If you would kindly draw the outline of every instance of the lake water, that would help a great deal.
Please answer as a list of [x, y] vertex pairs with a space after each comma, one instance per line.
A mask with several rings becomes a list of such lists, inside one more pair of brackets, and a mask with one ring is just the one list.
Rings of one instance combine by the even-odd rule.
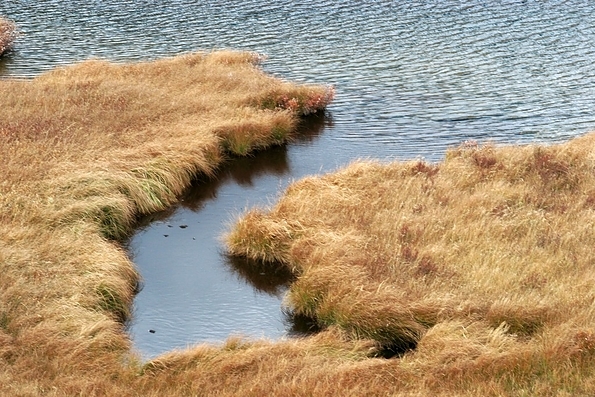
[[137, 297], [130, 332], [136, 347], [147, 357], [198, 342], [223, 340], [230, 334], [277, 338], [299, 331], [300, 327], [282, 314], [281, 299], [290, 279], [267, 268], [251, 273], [244, 264], [227, 258], [218, 239], [233, 218], [251, 206], [272, 204], [290, 182], [305, 175], [329, 172], [358, 158], [441, 160], [445, 149], [466, 140], [491, 141], [502, 143], [559, 142], [595, 129], [595, 3], [584, 1], [397, 1], [357, 2], [303, 1], [298, 4], [257, 1], [196, 2], [187, 0], [167, 1], [10, 1], [0, 2], [0, 14], [16, 21], [23, 33], [13, 52], [0, 60], [0, 76], [32, 76], [61, 65], [95, 57], [124, 61], [153, 59], [191, 51], [223, 48], [256, 51], [269, 56], [263, 67], [269, 73], [295, 81], [336, 85], [337, 96], [325, 116], [310, 120], [302, 138], [284, 148], [277, 148], [231, 164], [222, 170], [217, 180], [199, 181], [179, 205], [146, 221], [129, 242], [130, 251], [144, 278], [144, 288]]

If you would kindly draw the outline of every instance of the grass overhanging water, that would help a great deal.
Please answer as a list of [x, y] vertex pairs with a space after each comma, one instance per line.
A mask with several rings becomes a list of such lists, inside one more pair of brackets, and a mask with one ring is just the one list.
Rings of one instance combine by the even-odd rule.
[[256, 53], [222, 52], [188, 54], [147, 63], [115, 64], [97, 59], [51, 71], [31, 80], [0, 79], [0, 155], [2, 159], [0, 191], [0, 357], [0, 394], [11, 395], [136, 395], [140, 387], [148, 388], [144, 395], [159, 394], [158, 377], [141, 376], [142, 366], [131, 349], [124, 327], [140, 277], [119, 242], [130, 234], [139, 216], [171, 206], [197, 175], [212, 174], [225, 159], [289, 141], [302, 115], [322, 111], [334, 95], [331, 87], [296, 85], [265, 75], [257, 65], [262, 60]]
[[360, 381], [371, 386], [364, 395], [591, 395], [595, 390], [593, 371], [595, 348], [595, 275], [594, 271], [595, 220], [595, 132], [563, 144], [498, 147], [469, 142], [447, 152], [445, 160], [438, 164], [415, 161], [384, 164], [362, 160], [327, 176], [306, 178], [291, 185], [276, 205], [269, 209], [253, 209], [240, 218], [225, 239], [232, 254], [266, 262], [279, 262], [296, 276], [285, 301], [289, 311], [312, 318], [323, 328], [340, 329], [349, 340], [368, 340], [402, 354], [399, 359], [373, 365], [387, 380], [382, 390], [358, 371]]
[[[203, 345], [169, 353], [143, 364], [131, 348], [124, 328], [139, 276], [118, 242], [130, 234], [138, 217], [171, 206], [197, 175], [214, 173], [223, 160], [290, 140], [301, 115], [323, 110], [334, 94], [331, 88], [315, 86], [299, 86], [266, 76], [257, 66], [261, 59], [251, 53], [217, 52], [208, 54], [190, 54], [148, 63], [118, 65], [103, 61], [90, 61], [52, 71], [32, 80], [0, 80], [0, 208], [0, 395], [77, 395], [304, 395], [590, 395], [595, 391], [593, 305], [593, 219], [595, 208], [595, 135], [590, 134], [561, 145], [495, 147], [468, 143], [449, 151], [441, 164], [418, 161], [393, 163], [357, 162], [339, 172], [294, 183], [274, 208], [253, 210], [241, 217], [226, 239], [231, 253], [256, 266], [283, 266], [278, 270], [292, 280], [286, 304], [292, 314], [313, 320], [322, 331], [312, 337], [274, 342], [230, 338], [220, 346]], [[385, 351], [400, 353], [392, 360], [379, 358]]]

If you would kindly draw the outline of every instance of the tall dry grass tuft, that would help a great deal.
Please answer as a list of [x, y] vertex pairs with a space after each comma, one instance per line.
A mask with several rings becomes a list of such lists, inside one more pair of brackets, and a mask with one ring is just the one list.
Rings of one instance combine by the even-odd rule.
[[541, 395], [589, 395], [595, 393], [593, 370], [595, 276], [593, 271], [595, 236], [595, 132], [560, 145], [499, 147], [466, 143], [448, 152], [442, 164], [430, 164], [420, 161], [390, 163], [357, 162], [338, 172], [321, 177], [307, 178], [290, 186], [278, 203], [268, 210], [256, 209], [241, 217], [226, 238], [230, 253], [262, 261], [277, 261], [298, 276], [290, 288], [285, 304], [294, 312], [311, 317], [322, 327], [339, 327], [353, 340], [371, 340], [394, 351], [408, 351], [392, 365], [414, 377], [413, 383], [404, 388], [388, 385], [386, 394], [415, 392], [422, 394]]
[[0, 16], [0, 57], [6, 52], [11, 49], [14, 41], [18, 35], [18, 31], [16, 25], [11, 21], [5, 18]]
[[140, 278], [119, 242], [130, 233], [140, 215], [164, 209], [172, 204], [199, 174], [212, 174], [225, 159], [289, 140], [304, 110], [262, 107], [271, 92], [291, 98], [311, 98], [316, 107], [308, 111], [322, 110], [333, 97], [329, 87], [299, 86], [265, 75], [259, 68], [257, 54], [228, 52], [190, 54], [148, 63], [118, 64], [97, 60], [57, 69], [32, 80], [0, 80], [0, 274], [0, 395], [136, 395], [141, 369], [124, 328]]

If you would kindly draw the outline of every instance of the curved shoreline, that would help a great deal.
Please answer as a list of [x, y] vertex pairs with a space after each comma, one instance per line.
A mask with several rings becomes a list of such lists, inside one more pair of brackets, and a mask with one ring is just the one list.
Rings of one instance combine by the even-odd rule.
[[[0, 120], [2, 131], [29, 131], [7, 146], [0, 137], [0, 395], [12, 396], [229, 396], [595, 396], [593, 292], [593, 139], [585, 137], [566, 142], [595, 128], [595, 58], [592, 2], [503, 2], [499, 3], [437, 2], [233, 2], [13, 1], [0, 2], [0, 13], [16, 22], [22, 34], [0, 61], [0, 81], [15, 75], [27, 80], [53, 68], [93, 57], [123, 62], [155, 59], [205, 48], [240, 48], [270, 54], [264, 70], [298, 81], [336, 82], [341, 96], [328, 107], [333, 119], [314, 145], [287, 145], [289, 181], [317, 174], [290, 187], [264, 192], [260, 178], [253, 186], [267, 196], [252, 224], [275, 245], [272, 254], [284, 257], [301, 280], [293, 283], [291, 308], [311, 312], [325, 330], [311, 338], [275, 342], [229, 339], [224, 343], [173, 351], [147, 364], [135, 353], [116, 318], [126, 316], [128, 308], [122, 298], [138, 275], [126, 266], [121, 244], [102, 236], [128, 233], [123, 225], [137, 205], [159, 207], [171, 197], [166, 187], [186, 177], [173, 171], [218, 151], [218, 138], [208, 152], [197, 149], [215, 127], [194, 113], [224, 104], [215, 96], [183, 95], [204, 73], [142, 73], [140, 83], [111, 69], [105, 77], [91, 75], [79, 84], [13, 85], [23, 95], [3, 98], [9, 86], [0, 85], [0, 113], [8, 115], [13, 107], [40, 107], [24, 116]], [[412, 162], [380, 166], [373, 161], [346, 166], [357, 157], [382, 161], [425, 159], [436, 163]], [[493, 141], [497, 146], [453, 148], [466, 140]], [[224, 120], [243, 119], [234, 101]], [[389, 360], [380, 357], [379, 344], [396, 356]], [[243, 203], [224, 213], [236, 214], [251, 201], [242, 197]], [[234, 90], [233, 85], [221, 84], [213, 92]], [[166, 254], [163, 268], [174, 274]], [[27, 161], [17, 160], [15, 153], [25, 153]], [[410, 343], [395, 343], [403, 334]], [[226, 199], [220, 189], [217, 205]]]
[[[401, 357], [391, 363], [376, 364], [376, 368], [406, 379], [406, 385], [386, 382], [386, 395], [405, 395], [409, 392], [424, 395], [516, 395], [517, 390], [526, 390], [531, 395], [541, 395], [548, 391], [570, 390], [573, 395], [591, 395], [595, 349], [593, 272], [595, 235], [595, 132], [558, 145], [494, 146], [469, 142], [447, 152], [445, 160], [435, 165], [419, 161], [384, 163], [360, 161], [327, 175], [306, 178], [292, 184], [270, 210], [252, 209], [239, 219], [226, 238], [230, 254], [278, 264], [295, 275], [285, 302], [294, 313], [312, 318], [322, 329], [340, 329], [352, 340], [371, 341]], [[385, 395], [380, 388], [370, 394]]]
[[[191, 54], [147, 63], [117, 65], [102, 61], [90, 61], [48, 72], [30, 81], [0, 80], [2, 94], [0, 110], [0, 135], [3, 179], [0, 188], [1, 228], [0, 260], [3, 277], [0, 283], [0, 356], [4, 369], [0, 376], [1, 392], [17, 396], [28, 391], [34, 394], [54, 388], [62, 395], [78, 394], [90, 390], [104, 390], [100, 394], [134, 395], [138, 367], [122, 324], [128, 317], [138, 278], [135, 268], [117, 241], [128, 235], [138, 216], [169, 207], [198, 174], [212, 174], [228, 154], [245, 155], [256, 149], [285, 143], [295, 129], [300, 115], [324, 109], [334, 94], [328, 87], [296, 85], [267, 76], [256, 66], [260, 59], [255, 53], [221, 52]], [[129, 379], [123, 384], [112, 379]]]

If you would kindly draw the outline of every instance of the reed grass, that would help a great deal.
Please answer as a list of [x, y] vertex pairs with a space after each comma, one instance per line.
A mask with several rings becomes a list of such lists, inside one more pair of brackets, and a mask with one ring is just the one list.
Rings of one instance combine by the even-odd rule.
[[[225, 238], [231, 254], [284, 266], [296, 275], [285, 302], [290, 311], [313, 318], [322, 328], [339, 328], [350, 341], [374, 340], [377, 348], [387, 348], [402, 355], [382, 363], [375, 361], [375, 371], [385, 371], [383, 391], [370, 384], [370, 395], [548, 395], [593, 395], [595, 391], [594, 265], [595, 261], [595, 132], [563, 144], [498, 147], [468, 143], [447, 152], [445, 160], [437, 165], [419, 161], [385, 163], [358, 161], [340, 171], [320, 177], [310, 177], [292, 184], [273, 208], [252, 210], [241, 217]], [[328, 391], [327, 395], [341, 395], [343, 391]]]
[[[198, 175], [213, 174], [224, 160], [288, 141], [303, 114], [321, 111], [334, 96], [330, 87], [296, 85], [265, 75], [258, 66], [260, 59], [255, 53], [221, 52], [188, 54], [147, 63], [116, 64], [96, 59], [51, 71], [31, 80], [0, 79], [0, 327], [0, 395], [94, 396], [99, 395], [151, 395], [152, 391], [140, 392], [139, 385], [145, 384], [142, 366], [124, 329], [140, 277], [120, 243], [130, 234], [139, 216], [169, 207]], [[182, 385], [167, 385], [172, 394], [185, 395]], [[297, 107], [277, 98], [296, 98]], [[275, 107], [267, 105], [273, 97]]]
[[6, 52], [11, 49], [15, 39], [17, 38], [18, 32], [16, 25], [10, 20], [0, 16], [0, 57]]

